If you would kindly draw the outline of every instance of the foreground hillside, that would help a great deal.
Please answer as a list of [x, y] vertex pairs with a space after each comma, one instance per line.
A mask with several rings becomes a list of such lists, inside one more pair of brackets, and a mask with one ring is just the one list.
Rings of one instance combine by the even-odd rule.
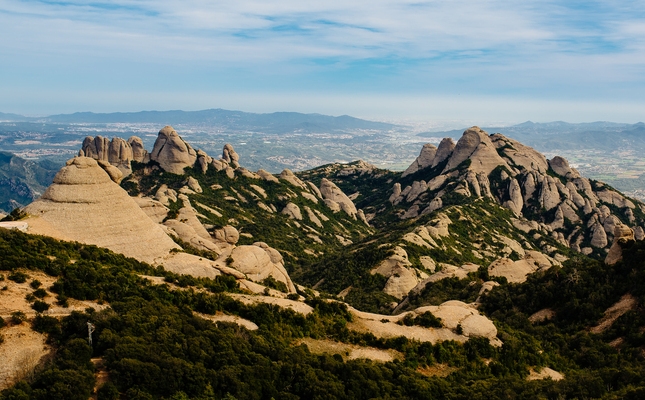
[[[534, 150], [499, 134], [491, 135], [473, 126], [456, 142], [446, 138], [439, 146], [425, 145], [419, 156], [403, 174], [382, 170], [364, 162], [332, 164], [295, 174], [287, 169], [278, 175], [243, 168], [242, 157], [228, 144], [217, 159], [185, 142], [172, 127], [163, 128], [150, 152], [139, 139], [87, 137], [78, 157], [67, 162], [42, 197], [11, 217], [13, 225], [30, 233], [0, 230], [0, 244], [6, 257], [0, 263], [6, 289], [2, 292], [5, 343], [0, 348], [16, 365], [0, 371], [5, 387], [20, 380], [3, 398], [85, 398], [98, 387], [102, 398], [556, 398], [639, 398], [643, 385], [642, 315], [645, 206], [606, 185], [584, 178], [560, 156], [549, 160]], [[35, 331], [29, 348], [47, 347], [30, 357], [28, 372], [13, 349], [28, 322]], [[91, 348], [86, 344], [88, 320], [96, 327]]]
[[[505, 345], [498, 349], [484, 341], [472, 340], [463, 345], [446, 341], [434, 345], [403, 339], [382, 340], [347, 329], [353, 318], [342, 305], [311, 299], [312, 312], [306, 315], [264, 304], [246, 305], [236, 299], [234, 279], [197, 280], [178, 276], [95, 247], [57, 242], [47, 238], [0, 230], [0, 245], [5, 256], [0, 264], [5, 286], [19, 285], [15, 276], [22, 275], [28, 282], [42, 271], [55, 279], [42, 301], [52, 307], [77, 300], [94, 301], [98, 306], [57, 318], [42, 310], [23, 323], [21, 317], [3, 315], [5, 327], [0, 330], [3, 335], [17, 324], [30, 324], [35, 331], [45, 334], [53, 352], [51, 358], [33, 376], [0, 393], [0, 398], [86, 399], [95, 386], [97, 358], [108, 376], [99, 386], [99, 398], [174, 398], [492, 398], [575, 397], [640, 398], [645, 383], [641, 349], [643, 321], [639, 311], [643, 301], [643, 243], [631, 243], [625, 251], [624, 260], [613, 267], [596, 262], [581, 262], [531, 277], [526, 284], [502, 286], [483, 299], [482, 307], [495, 320]], [[346, 352], [315, 355], [307, 338], [348, 345], [348, 349], [367, 346], [396, 353], [396, 361], [383, 363], [349, 359]], [[603, 321], [603, 311], [627, 292], [634, 298], [634, 306], [602, 331], [592, 328]], [[565, 375], [564, 380], [530, 380], [533, 373], [547, 366]], [[552, 311], [549, 318], [539, 320], [529, 316], [545, 306]], [[211, 316], [234, 315], [240, 325], [226, 321], [210, 322]], [[87, 346], [87, 322], [94, 324], [93, 347]], [[154, 285], [157, 275], [165, 284]], [[251, 321], [253, 325], [239, 323], [243, 320]]]

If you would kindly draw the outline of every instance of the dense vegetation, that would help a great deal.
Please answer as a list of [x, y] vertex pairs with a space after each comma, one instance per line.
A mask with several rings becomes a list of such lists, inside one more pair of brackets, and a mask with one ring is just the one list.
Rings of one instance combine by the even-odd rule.
[[[61, 320], [39, 314], [32, 322], [34, 329], [47, 333], [57, 355], [32, 380], [21, 382], [0, 394], [1, 399], [87, 399], [95, 383], [91, 356], [104, 358], [110, 379], [99, 391], [99, 399], [195, 398], [204, 399], [229, 398], [249, 399], [292, 398], [428, 398], [476, 399], [493, 398], [642, 398], [645, 381], [645, 366], [642, 355], [644, 318], [640, 308], [623, 316], [606, 333], [595, 335], [588, 332], [609, 305], [629, 291], [642, 306], [645, 293], [645, 246], [641, 243], [629, 243], [624, 262], [611, 267], [585, 259], [573, 260], [563, 267], [532, 276], [526, 284], [504, 284], [485, 297], [482, 309], [497, 323], [503, 347], [496, 350], [484, 340], [472, 339], [464, 345], [449, 342], [433, 345], [402, 339], [380, 340], [369, 334], [359, 334], [346, 328], [352, 317], [341, 304], [311, 299], [315, 311], [307, 317], [269, 305], [243, 305], [224, 293], [236, 290], [234, 281], [225, 279], [209, 280], [179, 277], [97, 247], [0, 230], [0, 269], [29, 274], [29, 269], [38, 269], [58, 278], [52, 289], [61, 297], [95, 300], [111, 304], [105, 311], [74, 312]], [[314, 355], [296, 341], [304, 336], [399, 350], [404, 354], [404, 360], [382, 364], [362, 360], [344, 361], [342, 355]], [[193, 310], [208, 314], [224, 312], [247, 318], [261, 327], [256, 332], [228, 323], [213, 323], [194, 315]], [[566, 374], [566, 381], [525, 381], [529, 367], [549, 366]], [[557, 311], [554, 319], [532, 325], [526, 317], [545, 306]], [[446, 365], [454, 371], [447, 377], [422, 375], [432, 366]], [[139, 274], [162, 275], [177, 286], [151, 284]], [[402, 323], [431, 326], [437, 322], [423, 315]], [[88, 320], [96, 326], [93, 348], [86, 342]], [[623, 337], [618, 349], [606, 343]], [[457, 291], [462, 290], [459, 282], [445, 281]]]

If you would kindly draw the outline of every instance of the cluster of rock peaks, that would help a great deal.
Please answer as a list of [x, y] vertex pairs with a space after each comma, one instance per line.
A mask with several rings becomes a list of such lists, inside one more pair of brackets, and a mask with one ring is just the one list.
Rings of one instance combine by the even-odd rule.
[[392, 204], [406, 207], [400, 216], [405, 219], [412, 218], [435, 211], [447, 205], [445, 199], [447, 194], [456, 194], [467, 197], [488, 198], [511, 210], [518, 217], [513, 223], [526, 232], [535, 230], [552, 236], [561, 243], [575, 250], [588, 254], [597, 249], [607, 249], [612, 242], [617, 226], [626, 226], [632, 229], [637, 239], [645, 237], [642, 218], [645, 208], [604, 184], [584, 178], [561, 157], [557, 156], [549, 160], [535, 150], [500, 134], [489, 135], [478, 127], [473, 127], [466, 130], [456, 144], [449, 138], [444, 139], [437, 148], [431, 144], [424, 145], [419, 156], [400, 177], [408, 179], [394, 184], [390, 198]]

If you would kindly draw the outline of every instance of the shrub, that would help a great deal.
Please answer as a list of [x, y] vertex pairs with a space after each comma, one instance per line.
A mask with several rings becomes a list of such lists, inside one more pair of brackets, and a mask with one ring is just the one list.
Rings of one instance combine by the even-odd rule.
[[33, 293], [34, 296], [41, 299], [47, 296], [47, 292], [44, 289], [40, 288], [36, 290]]
[[30, 286], [31, 288], [35, 290], [39, 288], [42, 284], [39, 280], [35, 279], [31, 281]]
[[69, 307], [68, 298], [67, 296], [60, 294], [57, 297], [57, 299], [56, 304], [65, 308]]
[[13, 281], [17, 283], [25, 283], [28, 277], [28, 275], [22, 272], [18, 271], [13, 271], [8, 277], [8, 279]]
[[50, 308], [49, 304], [43, 301], [39, 300], [36, 300], [32, 305], [32, 307], [35, 311], [40, 313], [45, 311], [49, 309]]
[[27, 317], [26, 316], [23, 312], [18, 311], [11, 313], [11, 320], [12, 324], [17, 325], [21, 324], [22, 322], [26, 320]]
[[107, 382], [97, 390], [97, 400], [119, 400], [119, 392], [115, 385], [111, 382]]

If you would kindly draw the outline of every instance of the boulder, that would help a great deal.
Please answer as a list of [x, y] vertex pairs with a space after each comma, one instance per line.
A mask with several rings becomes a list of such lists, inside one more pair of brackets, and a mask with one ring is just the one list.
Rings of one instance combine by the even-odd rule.
[[607, 236], [605, 231], [603, 227], [600, 223], [596, 222], [591, 229], [591, 246], [598, 248], [604, 248], [607, 246], [608, 242]]
[[215, 239], [219, 241], [228, 243], [232, 245], [236, 244], [238, 241], [240, 236], [238, 231], [234, 226], [227, 225], [222, 228], [214, 231], [214, 235]]
[[555, 156], [550, 160], [548, 162], [551, 169], [557, 174], [563, 177], [570, 178], [578, 178], [579, 174], [570, 168], [568, 161], [564, 158], [559, 156]]
[[306, 190], [307, 188], [306, 184], [295, 175], [292, 171], [288, 169], [284, 169], [279, 176], [279, 178], [283, 179], [292, 184], [293, 185]]
[[186, 185], [192, 190], [196, 193], [203, 193], [203, 191], [199, 183], [195, 178], [191, 177], [189, 177], [186, 182]]
[[292, 282], [281, 261], [281, 257], [278, 257], [269, 250], [277, 251], [268, 247], [264, 248], [257, 245], [243, 245], [233, 249], [230, 255], [232, 262], [229, 266], [245, 274], [251, 280], [255, 282], [261, 282], [268, 277], [272, 277], [278, 281], [284, 283], [287, 287], [289, 293], [296, 293], [295, 287]]
[[110, 177], [115, 183], [120, 184], [124, 176], [123, 172], [116, 167], [109, 163], [105, 161], [99, 159], [98, 163], [101, 168], [103, 168]]
[[281, 212], [283, 214], [287, 215], [289, 218], [297, 220], [302, 220], [302, 214], [300, 209], [296, 204], [289, 202]]
[[516, 179], [510, 179], [509, 189], [509, 193], [510, 199], [503, 205], [510, 209], [517, 216], [521, 215], [522, 210], [524, 201], [523, 200], [520, 186]]
[[396, 182], [393, 186], [393, 191], [390, 197], [389, 198], [390, 203], [395, 203], [401, 194], [402, 192], [401, 188], [401, 184], [398, 182]]
[[327, 205], [327, 200], [333, 201], [338, 204], [342, 210], [355, 219], [356, 217], [357, 210], [354, 204], [334, 183], [324, 177], [321, 182], [320, 192]]
[[622, 245], [635, 240], [634, 231], [630, 227], [623, 225], [616, 225], [614, 233], [614, 239], [611, 247], [605, 259], [605, 263], [608, 265], [614, 265], [622, 260]]
[[202, 173], [206, 173], [208, 169], [209, 165], [211, 165], [213, 160], [208, 154], [201, 150], [197, 150], [197, 155], [196, 166], [198, 166]]
[[260, 178], [270, 182], [279, 183], [279, 180], [272, 174], [262, 169], [261, 169], [257, 171], [257, 175], [261, 177]]
[[167, 126], [160, 130], [157, 138], [154, 144], [153, 150], [150, 155], [150, 159], [159, 163], [162, 169], [168, 172], [176, 174], [183, 174], [186, 167], [194, 167], [197, 158], [197, 154], [193, 148], [183, 140], [171, 126]]

